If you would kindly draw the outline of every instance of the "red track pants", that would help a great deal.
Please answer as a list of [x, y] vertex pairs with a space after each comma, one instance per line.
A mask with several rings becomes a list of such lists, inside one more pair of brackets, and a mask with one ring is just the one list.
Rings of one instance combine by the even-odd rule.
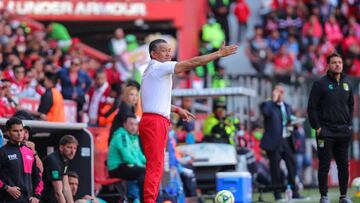
[[139, 131], [141, 142], [146, 159], [146, 170], [144, 186], [144, 203], [155, 203], [159, 191], [159, 187], [163, 172], [164, 168], [164, 155], [165, 145], [167, 141], [169, 126], [170, 128], [170, 123], [169, 119], [157, 114], [147, 113], [143, 113], [139, 126]]

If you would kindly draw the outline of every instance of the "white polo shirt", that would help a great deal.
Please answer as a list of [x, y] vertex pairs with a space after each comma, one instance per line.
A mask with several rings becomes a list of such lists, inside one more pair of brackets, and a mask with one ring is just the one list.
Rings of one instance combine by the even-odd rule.
[[154, 113], [159, 114], [167, 118], [170, 118], [171, 106], [171, 101], [172, 79], [172, 74], [174, 74], [176, 62], [177, 61], [161, 62], [155, 60], [151, 60], [142, 77], [141, 91], [141, 95], [142, 111], [145, 113]]

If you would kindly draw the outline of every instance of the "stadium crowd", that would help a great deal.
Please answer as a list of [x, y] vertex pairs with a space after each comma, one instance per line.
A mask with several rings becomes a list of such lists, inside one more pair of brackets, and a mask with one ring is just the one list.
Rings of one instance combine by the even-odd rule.
[[[335, 51], [344, 56], [344, 72], [354, 76], [359, 76], [360, 72], [360, 37], [359, 33], [360, 29], [359, 1], [341, 0], [323, 0], [319, 1], [315, 0], [262, 0], [260, 3], [260, 12], [252, 14], [260, 17], [261, 21], [257, 23], [254, 29], [254, 35], [248, 41], [248, 47], [246, 50], [246, 54], [257, 73], [262, 75], [269, 64], [272, 68], [271, 75], [288, 75], [292, 74], [303, 75], [320, 75], [326, 72], [326, 56]], [[224, 39], [229, 41], [228, 14], [233, 13], [239, 24], [239, 30], [237, 39], [239, 43], [244, 43], [247, 36], [246, 33], [248, 21], [251, 15], [249, 7], [245, 0], [237, 0], [232, 7], [230, 1], [214, 0], [210, 1], [211, 11], [208, 15], [208, 23], [203, 26], [203, 32], [201, 39], [205, 43], [203, 46], [209, 49], [218, 48], [221, 43]]]

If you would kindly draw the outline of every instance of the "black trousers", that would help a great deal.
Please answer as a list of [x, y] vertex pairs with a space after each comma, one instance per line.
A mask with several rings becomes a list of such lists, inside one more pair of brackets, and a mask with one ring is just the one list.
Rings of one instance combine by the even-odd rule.
[[349, 166], [348, 153], [350, 140], [351, 136], [350, 135], [346, 136], [338, 137], [326, 137], [326, 134], [332, 133], [326, 129], [322, 129], [319, 137], [317, 137], [317, 149], [319, 161], [318, 179], [319, 185], [319, 191], [322, 196], [326, 196], [328, 191], [328, 176], [331, 160], [333, 155], [337, 165], [340, 190], [340, 195], [346, 195], [347, 191], [347, 187], [349, 178]]
[[143, 202], [144, 202], [143, 195], [144, 186], [145, 172], [145, 167], [141, 167], [135, 166], [129, 167], [129, 166], [125, 164], [121, 164], [115, 169], [109, 171], [109, 174], [111, 178], [120, 178], [126, 180], [137, 180], [139, 184], [140, 194], [140, 201]]
[[[288, 172], [287, 181], [288, 179], [288, 184], [291, 185], [295, 195], [296, 194], [298, 193], [298, 189], [295, 183], [296, 171], [296, 163], [293, 148], [292, 150], [290, 138], [285, 138], [275, 150], [270, 151], [266, 151], [270, 164], [270, 168], [271, 180], [273, 186], [284, 186], [284, 179], [282, 179], [281, 170], [279, 166], [282, 159], [285, 161]], [[275, 196], [277, 195], [276, 193]]]

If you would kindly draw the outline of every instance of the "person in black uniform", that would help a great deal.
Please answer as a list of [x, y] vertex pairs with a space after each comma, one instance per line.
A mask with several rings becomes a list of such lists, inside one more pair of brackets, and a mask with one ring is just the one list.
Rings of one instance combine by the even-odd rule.
[[[291, 138], [290, 134], [287, 130], [287, 126], [290, 122], [290, 118], [292, 110], [290, 105], [284, 102], [284, 87], [281, 85], [276, 85], [272, 93], [272, 99], [264, 102], [261, 104], [260, 109], [264, 117], [264, 125], [265, 131], [260, 143], [260, 147], [265, 151], [270, 163], [270, 170], [272, 182], [272, 186], [284, 186], [284, 180], [281, 179], [281, 171], [279, 167], [281, 159], [285, 161], [288, 172], [288, 183], [292, 188], [294, 192], [293, 194], [293, 198], [302, 198], [299, 193], [297, 187], [295, 183], [296, 171], [296, 164], [294, 154], [294, 149], [293, 142]], [[275, 199], [277, 200], [281, 199], [281, 195], [280, 191], [275, 191], [274, 194]]]
[[319, 160], [318, 180], [319, 184], [319, 188], [321, 196], [320, 203], [329, 203], [327, 196], [328, 189], [327, 184], [328, 175], [332, 154], [333, 154], [337, 165], [340, 190], [340, 203], [351, 203], [350, 199], [346, 197], [349, 174], [348, 163], [348, 153], [351, 136], [352, 122], [352, 118], [354, 107], [354, 102], [352, 85], [349, 79], [342, 73], [343, 69], [343, 62], [341, 57], [338, 53], [333, 53], [327, 57], [327, 67], [329, 72], [319, 80], [314, 82], [310, 94], [308, 104], [308, 114], [311, 126], [317, 133], [317, 148]]
[[76, 138], [70, 135], [65, 135], [60, 139], [59, 144], [59, 149], [47, 156], [44, 160], [44, 167], [45, 171], [43, 176], [45, 188], [43, 195], [42, 200], [47, 203], [65, 203], [74, 202], [67, 174], [68, 166], [69, 161], [73, 159], [75, 156], [78, 144]]
[[32, 150], [23, 143], [24, 136], [22, 120], [12, 116], [6, 123], [6, 127], [8, 134], [9, 140], [5, 146], [0, 149], [0, 203], [39, 203], [40, 198], [43, 187], [41, 177], [41, 173], [36, 166], [35, 156]]

